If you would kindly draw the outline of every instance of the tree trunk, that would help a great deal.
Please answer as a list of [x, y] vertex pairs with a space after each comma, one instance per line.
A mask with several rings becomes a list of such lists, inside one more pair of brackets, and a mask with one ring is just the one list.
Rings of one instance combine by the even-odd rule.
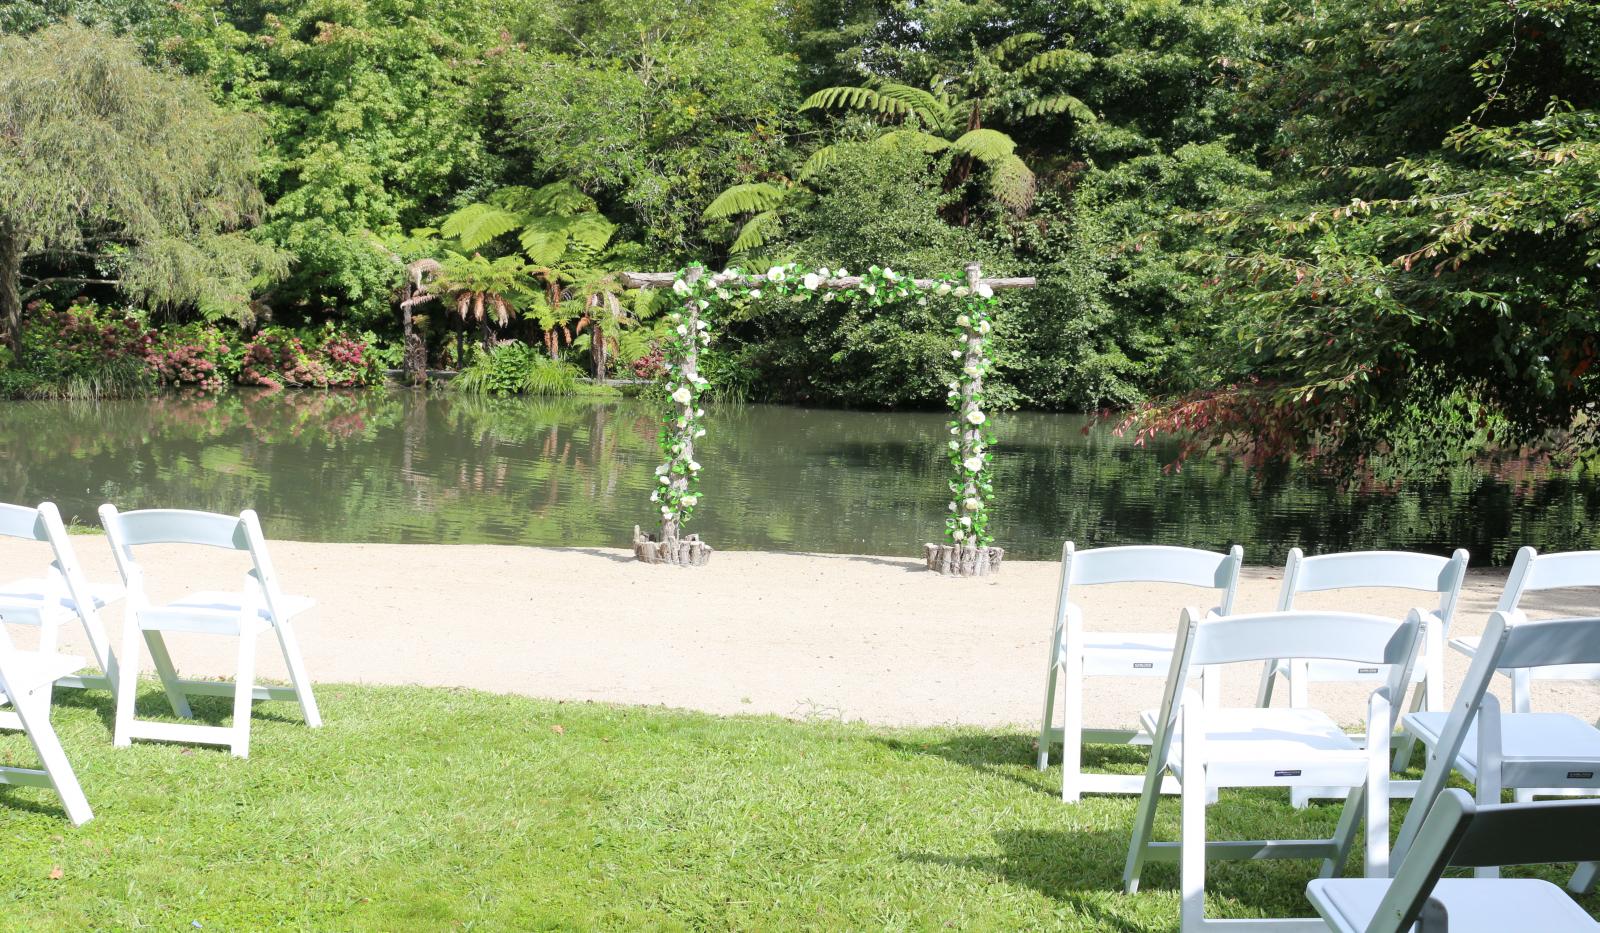
[[15, 361], [21, 350], [22, 304], [20, 293], [20, 272], [22, 253], [20, 237], [10, 224], [0, 224], [0, 319], [4, 322], [7, 343], [11, 350]]
[[601, 325], [600, 312], [600, 300], [598, 295], [591, 295], [587, 301], [590, 317], [591, 352], [594, 369], [594, 377], [597, 382], [603, 382], [607, 374], [607, 353], [605, 328]]

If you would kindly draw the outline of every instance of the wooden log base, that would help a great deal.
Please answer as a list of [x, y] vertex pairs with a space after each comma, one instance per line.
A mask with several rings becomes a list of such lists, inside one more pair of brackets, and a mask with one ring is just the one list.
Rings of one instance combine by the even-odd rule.
[[695, 533], [682, 538], [672, 537], [659, 542], [654, 535], [647, 535], [636, 525], [633, 545], [636, 559], [647, 564], [667, 564], [681, 566], [703, 566], [708, 563], [714, 549]]
[[940, 545], [930, 543], [925, 545], [927, 566], [929, 570], [945, 575], [974, 577], [999, 572], [1005, 549], [998, 547], [967, 547], [949, 544]]

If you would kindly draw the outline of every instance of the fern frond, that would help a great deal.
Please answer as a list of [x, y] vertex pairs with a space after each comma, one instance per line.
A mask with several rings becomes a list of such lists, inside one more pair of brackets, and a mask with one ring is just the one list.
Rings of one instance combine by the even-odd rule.
[[579, 190], [568, 179], [547, 184], [536, 189], [516, 186], [502, 190], [509, 193], [506, 198], [508, 206], [528, 214], [571, 216], [598, 211], [598, 206], [594, 200]]
[[972, 157], [986, 164], [994, 164], [1014, 153], [1016, 145], [1010, 136], [997, 130], [986, 128], [981, 128], [967, 132], [953, 142], [950, 147], [961, 153]]
[[1032, 206], [1036, 192], [1036, 179], [1034, 174], [1020, 158], [1013, 154], [1000, 159], [992, 168], [990, 190], [995, 198], [1018, 215], [1024, 214]]
[[886, 106], [881, 112], [891, 112], [903, 116], [906, 112], [915, 113], [924, 124], [942, 128], [949, 122], [950, 114], [944, 103], [927, 90], [899, 84], [883, 83], [876, 86], [880, 100], [900, 105], [906, 109], [890, 111]]
[[465, 250], [474, 250], [521, 226], [525, 218], [520, 214], [492, 204], [480, 202], [468, 205], [454, 212], [445, 219], [440, 228], [440, 232], [447, 237], [457, 238]]
[[1094, 56], [1076, 49], [1064, 48], [1049, 50], [1036, 55], [1017, 70], [1017, 76], [1027, 77], [1041, 73], [1070, 70], [1078, 72], [1087, 71], [1094, 63]]
[[797, 180], [806, 181], [823, 171], [837, 161], [839, 154], [838, 145], [825, 145], [814, 152], [801, 167], [797, 175]]
[[992, 53], [997, 60], [1003, 61], [1011, 54], [1045, 40], [1041, 34], [1034, 32], [1015, 33], [1001, 41], [994, 49]]
[[739, 254], [760, 248], [781, 234], [781, 221], [776, 211], [767, 211], [757, 214], [744, 224], [730, 248], [730, 253]]
[[586, 213], [572, 217], [567, 225], [567, 231], [570, 242], [569, 248], [591, 257], [600, 253], [607, 245], [616, 229], [616, 225], [599, 213]]
[[557, 216], [541, 216], [531, 218], [519, 236], [519, 245], [535, 264], [550, 266], [557, 264], [568, 250], [570, 220]]
[[1098, 118], [1086, 104], [1074, 96], [1062, 94], [1035, 101], [1027, 105], [1024, 111], [1025, 115], [1029, 117], [1067, 113], [1077, 122], [1085, 124], [1097, 123]]
[[757, 213], [774, 209], [782, 200], [785, 193], [783, 189], [770, 183], [758, 182], [734, 185], [722, 192], [704, 211], [702, 217], [706, 220], [722, 219], [748, 213]]

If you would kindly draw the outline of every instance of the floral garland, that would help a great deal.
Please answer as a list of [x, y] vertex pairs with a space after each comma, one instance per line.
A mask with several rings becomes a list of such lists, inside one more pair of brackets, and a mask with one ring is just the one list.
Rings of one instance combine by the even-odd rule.
[[[849, 277], [847, 269], [804, 269], [793, 263], [771, 267], [763, 274], [747, 273], [735, 267], [711, 275], [699, 264], [678, 271], [671, 288], [681, 307], [669, 315], [671, 329], [664, 347], [663, 385], [671, 402], [658, 436], [663, 462], [656, 470], [656, 487], [651, 496], [661, 515], [661, 540], [677, 537], [702, 500], [699, 484], [701, 466], [695, 459], [694, 443], [705, 436], [701, 398], [709, 382], [699, 373], [699, 354], [711, 344], [713, 318], [719, 305], [780, 295], [796, 302], [843, 300], [873, 308], [913, 298], [925, 306], [930, 296], [963, 299], [965, 311], [957, 318], [954, 333], [960, 337], [963, 348], [951, 352], [957, 360], [967, 356], [963, 369], [967, 382], [951, 382], [951, 400], [960, 417], [951, 424], [951, 461], [960, 472], [950, 489], [962, 502], [952, 502], [947, 534], [954, 542], [974, 545], [992, 542], [988, 529], [988, 504], [993, 492], [987, 464], [994, 436], [985, 434], [981, 380], [991, 366], [986, 354], [993, 292], [988, 285], [967, 286], [954, 276], [941, 276], [925, 287], [888, 267], [871, 266], [857, 284], [843, 289], [828, 287], [832, 280]], [[970, 429], [960, 430], [961, 418], [968, 419]]]
[[952, 437], [948, 444], [948, 459], [956, 476], [948, 483], [952, 498], [946, 523], [946, 535], [953, 544], [966, 547], [986, 547], [992, 544], [989, 509], [993, 498], [991, 467], [995, 437], [988, 427], [983, 381], [994, 365], [988, 354], [990, 337], [993, 327], [991, 311], [997, 301], [989, 284], [959, 285], [950, 290], [965, 304], [951, 331], [959, 345], [950, 354], [961, 363], [961, 379], [949, 382], [947, 400], [956, 417], [946, 424]]

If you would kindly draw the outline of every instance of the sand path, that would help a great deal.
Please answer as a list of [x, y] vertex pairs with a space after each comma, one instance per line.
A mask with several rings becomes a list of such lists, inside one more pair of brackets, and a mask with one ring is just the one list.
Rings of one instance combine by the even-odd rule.
[[[317, 681], [471, 687], [548, 698], [665, 705], [713, 712], [835, 717], [884, 724], [1029, 725], [1038, 721], [1058, 566], [1047, 562], [1008, 562], [1000, 575], [983, 580], [951, 580], [929, 574], [913, 561], [878, 557], [720, 552], [708, 567], [694, 570], [640, 565], [621, 550], [273, 542], [273, 554], [287, 591], [316, 597], [320, 605], [299, 623], [307, 663]], [[1080, 601], [1094, 630], [1171, 631], [1182, 605], [1203, 601], [1204, 591], [1118, 585], [1085, 590]], [[141, 553], [158, 599], [189, 589], [235, 589], [245, 565], [235, 553], [151, 546]], [[1093, 679], [1086, 721], [1109, 727], [1129, 724], [1160, 697], [1158, 680]], [[228, 639], [181, 635], [171, 642], [180, 668], [191, 676], [227, 676], [233, 668]], [[1472, 571], [1453, 634], [1479, 633], [1503, 583], [1504, 571]], [[1536, 703], [1592, 716], [1600, 710], [1600, 692], [1585, 685], [1539, 685]], [[1282, 570], [1249, 567], [1240, 588], [1238, 611], [1271, 609]], [[1304, 604], [1401, 615], [1417, 599], [1379, 591], [1332, 603], [1307, 597]], [[1348, 724], [1360, 720], [1366, 687], [1319, 686], [1312, 697]], [[2, 577], [33, 575], [47, 558], [40, 544], [0, 541]], [[104, 537], [75, 537], [82, 562], [96, 582], [116, 579]], [[1576, 598], [1535, 603], [1545, 613], [1600, 613], [1600, 595], [1580, 590]], [[1242, 704], [1254, 697], [1257, 670], [1229, 672], [1224, 696]], [[264, 640], [262, 677], [283, 678], [283, 667]], [[1451, 651], [1447, 668], [1452, 693], [1467, 664]], [[121, 611], [106, 613], [114, 639], [120, 640]], [[32, 637], [12, 629], [21, 644]]]

